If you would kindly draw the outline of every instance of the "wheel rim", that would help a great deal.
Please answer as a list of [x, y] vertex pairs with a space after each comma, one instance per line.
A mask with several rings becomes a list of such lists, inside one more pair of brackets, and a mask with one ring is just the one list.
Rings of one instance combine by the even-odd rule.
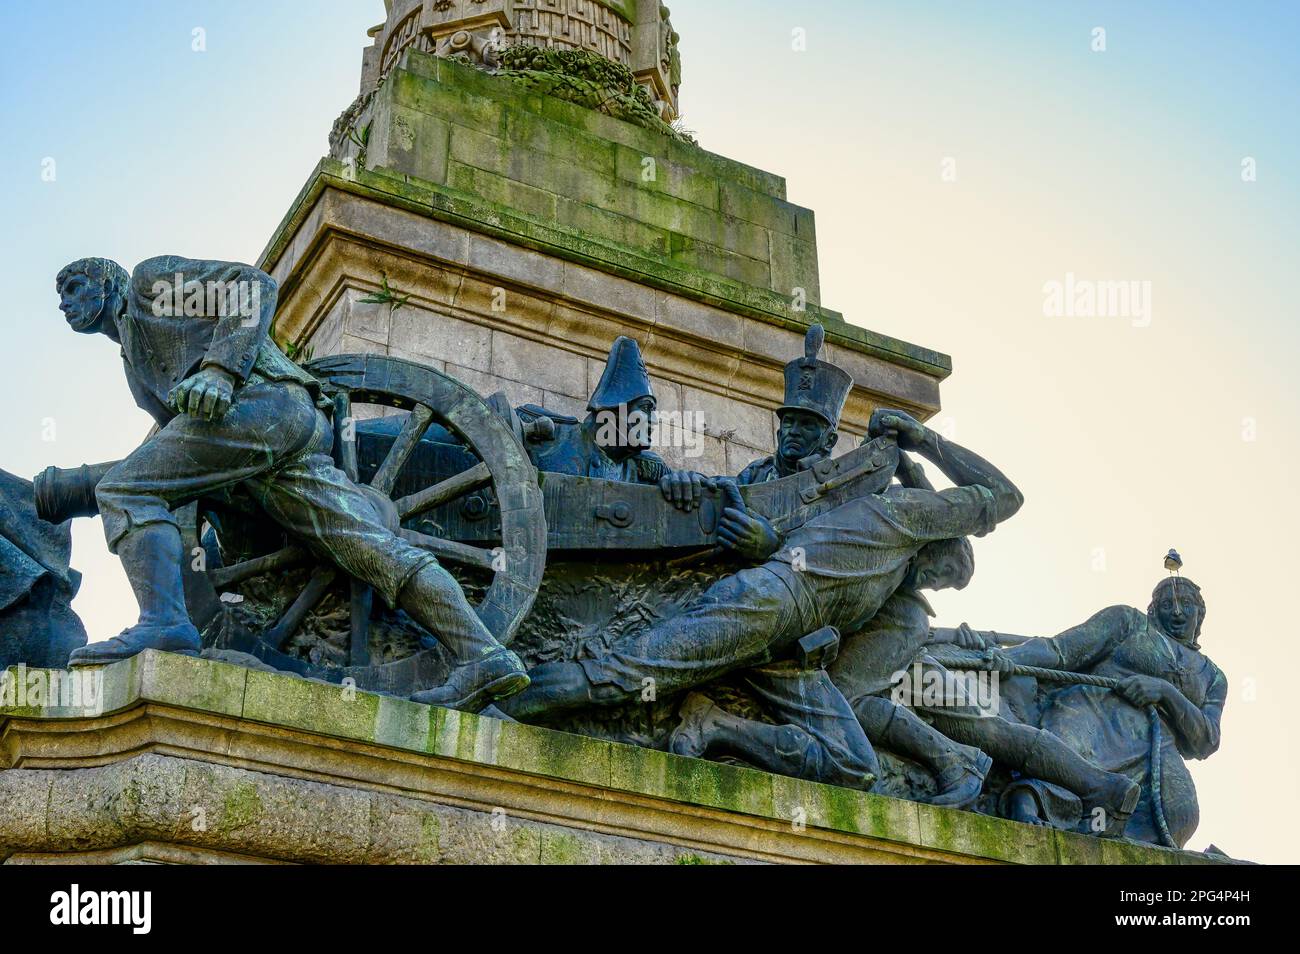
[[[489, 551], [400, 527], [398, 531], [406, 541], [433, 553], [442, 561], [491, 569], [494, 577], [475, 612], [501, 643], [508, 643], [534, 603], [545, 567], [546, 531], [542, 496], [532, 464], [509, 424], [471, 389], [443, 373], [415, 363], [380, 355], [341, 355], [318, 359], [305, 367], [335, 399], [335, 459], [340, 468], [371, 495], [389, 502], [392, 517], [403, 521], [490, 484], [496, 492], [501, 523], [501, 545]], [[275, 624], [258, 634], [233, 638], [226, 647], [248, 651], [278, 668], [333, 681], [351, 677], [362, 687], [401, 691], [425, 685], [437, 663], [428, 650], [383, 666], [370, 666], [368, 654], [371, 587], [352, 579], [349, 666], [323, 667], [286, 654], [283, 650], [308, 614], [318, 606], [341, 571], [318, 561], [298, 544], [210, 572], [204, 577], [212, 598], [197, 601], [209, 619], [219, 591], [266, 572], [316, 564], [308, 582]], [[481, 464], [399, 499], [390, 499], [398, 478], [428, 428], [437, 422], [461, 438], [480, 459]], [[412, 412], [368, 484], [358, 482], [355, 429], [347, 427], [353, 404], [374, 404]]]

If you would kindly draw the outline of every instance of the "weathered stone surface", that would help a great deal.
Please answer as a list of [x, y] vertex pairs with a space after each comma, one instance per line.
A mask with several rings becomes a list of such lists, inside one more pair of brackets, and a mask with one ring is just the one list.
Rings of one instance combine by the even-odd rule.
[[785, 202], [783, 189], [747, 168], [632, 125], [627, 127], [650, 137], [611, 137], [608, 125], [592, 127], [592, 117], [625, 125], [585, 109], [567, 113], [553, 96], [531, 96], [505, 77], [485, 77], [472, 68], [449, 62], [424, 63], [424, 54], [412, 50], [376, 94], [365, 130], [364, 167], [444, 186], [546, 222], [568, 225], [591, 239], [613, 243], [687, 267], [786, 294], [795, 284], [805, 289], [808, 302], [819, 301], [812, 213]]
[[586, 361], [584, 357], [554, 348], [535, 341], [497, 331], [493, 331], [491, 372], [503, 379], [528, 383], [539, 388], [576, 397], [585, 397]]
[[[800, 346], [802, 331], [753, 318], [572, 262], [423, 218], [403, 209], [381, 206], [349, 193], [330, 190], [315, 204], [330, 214], [307, 217], [322, 230], [317, 250], [282, 291], [278, 336], [291, 338], [311, 327], [304, 347], [317, 357], [346, 350], [381, 351], [383, 315], [352, 315], [359, 299], [371, 295], [384, 279], [409, 302], [389, 314], [387, 353], [447, 371], [483, 395], [504, 389], [513, 404], [542, 404], [561, 413], [582, 414], [612, 339], [625, 334], [642, 342], [662, 412], [705, 410], [681, 398], [686, 389], [703, 396], [715, 414], [705, 414], [711, 425], [732, 437], [702, 436], [702, 454], [690, 458], [670, 427], [661, 455], [671, 464], [711, 473], [729, 473], [771, 451], [772, 408], [782, 400], [781, 367]], [[842, 428], [847, 435], [863, 434], [872, 409], [883, 404], [911, 409], [919, 417], [929, 416], [938, 405], [936, 376], [834, 344], [828, 348], [859, 380], [845, 410]], [[297, 289], [330, 287], [341, 273], [356, 285], [332, 296], [326, 309], [324, 296], [298, 298]], [[493, 334], [502, 348], [519, 342], [520, 355], [492, 358]], [[347, 237], [375, 228], [368, 244]], [[348, 333], [345, 349], [343, 328], [349, 321], [361, 334]], [[838, 449], [843, 452], [854, 443], [846, 436]], [[376, 249], [405, 247], [401, 255]], [[422, 237], [421, 222], [433, 231]]]
[[[351, 173], [327, 162], [304, 190], [262, 258], [283, 284], [277, 326], [281, 338], [297, 340], [315, 319], [296, 298], [296, 289], [310, 285], [283, 256], [290, 255], [296, 263], [318, 239], [327, 236], [335, 243], [334, 229], [372, 237], [387, 247], [446, 263], [466, 264], [468, 237], [476, 231], [495, 235], [521, 247], [535, 249], [646, 284], [685, 299], [696, 299], [735, 316], [785, 328], [800, 336], [809, 322], [820, 321], [828, 328], [828, 357], [834, 358], [833, 348], [842, 344], [861, 354], [874, 356], [894, 370], [893, 378], [904, 383], [897, 401], [908, 407], [937, 406], [937, 379], [947, 375], [951, 362], [943, 355], [845, 324], [840, 316], [810, 303], [803, 313], [794, 311], [787, 291], [779, 294], [696, 271], [683, 271], [660, 255], [644, 258], [554, 224], [548, 225], [523, 217], [507, 208], [453, 194], [431, 183], [404, 182], [364, 170]], [[349, 251], [342, 259], [327, 248], [310, 260], [312, 269], [325, 269], [332, 275], [355, 258], [376, 260], [375, 246], [360, 247], [349, 243], [335, 246]], [[455, 232], [436, 220], [440, 216], [472, 223], [472, 229]], [[442, 285], [459, 272], [438, 270], [428, 277]], [[441, 301], [445, 296], [433, 288], [422, 295]], [[357, 201], [355, 196], [367, 196], [385, 203]], [[305, 238], [298, 229], [313, 229]]]
[[467, 64], [500, 74], [541, 93], [628, 119], [662, 135], [673, 133], [667, 124], [677, 117], [682, 63], [667, 7], [655, 0], [457, 0], [426, 3], [419, 0], [400, 0], [386, 4], [387, 20], [371, 33], [375, 43], [364, 51], [360, 96], [336, 123], [330, 142], [336, 153], [355, 141], [355, 122], [361, 108], [411, 50], [438, 54], [418, 67], [432, 78], [439, 78], [442, 64]]
[[392, 341], [408, 351], [438, 359], [453, 360], [459, 366], [485, 372], [492, 371], [492, 343], [493, 333], [490, 328], [446, 315], [411, 306], [404, 306], [395, 310], [392, 317]]
[[216, 662], [149, 651], [134, 659], [105, 667], [106, 705], [100, 716], [49, 709], [0, 710], [0, 852], [9, 862], [161, 860], [198, 862], [255, 860], [344, 863], [713, 863], [721, 861], [912, 861], [1074, 863], [1205, 863], [1205, 856], [1142, 845], [1110, 842], [639, 748], [441, 709]]

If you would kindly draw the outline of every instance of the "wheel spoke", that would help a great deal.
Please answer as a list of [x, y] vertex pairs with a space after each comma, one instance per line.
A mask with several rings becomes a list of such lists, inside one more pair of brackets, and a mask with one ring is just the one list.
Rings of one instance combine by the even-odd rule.
[[370, 617], [373, 604], [373, 588], [353, 578], [351, 585], [350, 610], [350, 629], [349, 662], [351, 666], [370, 666], [369, 644], [370, 626]]
[[481, 463], [472, 468], [411, 495], [401, 498], [395, 502], [400, 516], [403, 521], [464, 494], [480, 488], [491, 482], [492, 478], [487, 464]]
[[278, 650], [282, 650], [284, 646], [297, 631], [303, 620], [323, 600], [336, 576], [335, 568], [324, 566], [316, 569], [300, 594], [274, 627], [267, 631], [263, 640]]
[[213, 570], [209, 572], [209, 579], [213, 587], [219, 592], [226, 588], [262, 574], [293, 567], [305, 561], [309, 554], [299, 546], [290, 546], [261, 557]]
[[493, 557], [491, 551], [485, 550], [411, 530], [402, 529], [399, 536], [414, 545], [450, 562], [491, 570], [493, 566]]
[[352, 418], [352, 408], [350, 395], [345, 392], [335, 396], [334, 403], [333, 423], [334, 429], [334, 458], [337, 466], [355, 483], [358, 478], [358, 469], [357, 446], [355, 438], [355, 422]]
[[433, 411], [425, 405], [416, 405], [370, 482], [371, 486], [390, 496], [398, 477], [433, 419]]

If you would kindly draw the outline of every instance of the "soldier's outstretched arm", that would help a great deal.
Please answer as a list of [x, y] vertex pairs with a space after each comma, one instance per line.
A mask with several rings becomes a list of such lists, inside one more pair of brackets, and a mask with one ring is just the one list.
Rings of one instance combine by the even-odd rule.
[[997, 523], [1002, 522], [1016, 513], [1023, 503], [1023, 496], [1015, 485], [996, 467], [973, 452], [953, 442], [947, 441], [903, 411], [890, 409], [878, 409], [873, 413], [869, 426], [869, 434], [872, 438], [887, 435], [895, 435], [901, 450], [915, 452], [933, 464], [958, 487], [981, 486], [992, 492]]

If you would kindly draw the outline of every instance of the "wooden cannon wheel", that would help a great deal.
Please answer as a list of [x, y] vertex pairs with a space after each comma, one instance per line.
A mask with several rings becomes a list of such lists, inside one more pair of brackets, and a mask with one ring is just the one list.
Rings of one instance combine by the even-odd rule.
[[[542, 496], [533, 466], [512, 427], [475, 392], [448, 375], [418, 364], [381, 355], [341, 355], [322, 358], [305, 366], [334, 400], [335, 461], [370, 496], [393, 530], [409, 542], [436, 555], [443, 562], [492, 570], [493, 579], [476, 611], [493, 635], [503, 643], [509, 642], [537, 596], [545, 566], [547, 538]], [[336, 682], [351, 677], [359, 688], [404, 693], [429, 684], [437, 662], [428, 649], [400, 661], [372, 667], [369, 658], [369, 625], [373, 595], [368, 584], [351, 579], [349, 666], [326, 668], [289, 655], [282, 650], [304, 620], [325, 597], [341, 571], [294, 543], [285, 548], [189, 577], [187, 597], [194, 620], [202, 629], [220, 610], [219, 594], [255, 577], [292, 568], [311, 567], [309, 580], [276, 622], [258, 634], [238, 633], [223, 647], [251, 653], [274, 667]], [[499, 546], [480, 548], [404, 528], [402, 523], [438, 506], [490, 485], [496, 494], [501, 526]], [[481, 463], [402, 498], [392, 498], [398, 478], [429, 426], [436, 422], [460, 437]], [[368, 484], [359, 483], [353, 405], [377, 405], [411, 412]], [[195, 520], [192, 525], [196, 544], [200, 530]]]

